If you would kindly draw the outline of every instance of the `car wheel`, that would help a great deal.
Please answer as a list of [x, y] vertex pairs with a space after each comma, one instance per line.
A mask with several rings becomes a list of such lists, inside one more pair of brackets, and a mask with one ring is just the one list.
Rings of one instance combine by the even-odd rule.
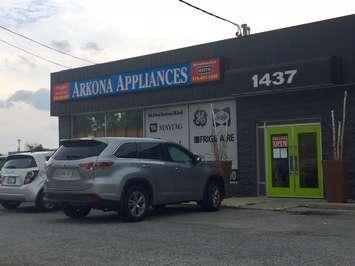
[[74, 206], [66, 204], [66, 205], [63, 206], [63, 210], [65, 215], [71, 218], [76, 219], [82, 218], [87, 216], [91, 210], [91, 207], [89, 206]]
[[1, 202], [1, 205], [6, 209], [16, 209], [20, 206], [21, 202], [15, 201], [5, 201]]
[[122, 198], [120, 210], [123, 216], [127, 221], [132, 222], [137, 222], [143, 220], [147, 214], [149, 206], [149, 198], [147, 190], [144, 187], [135, 185], [128, 188], [124, 194], [123, 198]]
[[56, 207], [55, 203], [44, 201], [44, 192], [42, 190], [38, 195], [35, 204], [36, 209], [40, 211], [45, 212], [53, 211]]
[[201, 203], [202, 208], [207, 211], [215, 211], [219, 210], [222, 200], [222, 192], [220, 187], [216, 182], [212, 181], [207, 184], [207, 185], [202, 202]]

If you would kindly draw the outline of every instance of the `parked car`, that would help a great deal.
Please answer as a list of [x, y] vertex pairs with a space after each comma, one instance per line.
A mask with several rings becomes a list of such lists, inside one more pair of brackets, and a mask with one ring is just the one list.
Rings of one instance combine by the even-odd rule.
[[52, 152], [43, 151], [45, 152], [21, 153], [8, 156], [1, 170], [0, 187], [0, 204], [7, 209], [15, 209], [20, 206], [21, 203], [26, 202], [34, 202], [36, 207], [37, 208], [42, 211], [50, 211], [55, 207], [53, 203], [44, 201], [44, 194], [43, 189], [46, 178], [46, 173], [44, 168], [45, 162], [54, 153]]
[[117, 211], [128, 221], [140, 221], [146, 216], [150, 206], [159, 206], [172, 203], [195, 201], [202, 206], [205, 210], [214, 211], [218, 210], [224, 195], [224, 181], [215, 167], [202, 163], [200, 157], [193, 154], [180, 145], [157, 139], [141, 138], [117, 138], [101, 138], [65, 140], [59, 148], [47, 163], [47, 181], [45, 187], [46, 199], [62, 204], [64, 212], [68, 217], [75, 218], [86, 217], [92, 208]]

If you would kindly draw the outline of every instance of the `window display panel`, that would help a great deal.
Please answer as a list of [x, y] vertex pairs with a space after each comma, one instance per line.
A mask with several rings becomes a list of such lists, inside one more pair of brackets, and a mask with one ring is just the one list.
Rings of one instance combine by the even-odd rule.
[[201, 156], [204, 161], [213, 161], [217, 155], [223, 160], [232, 160], [233, 164], [232, 168], [237, 170], [237, 149], [236, 106], [235, 101], [223, 101], [219, 102], [214, 102], [189, 105], [189, 123], [190, 149], [192, 152]]
[[103, 113], [99, 114], [94, 114], [84, 115], [74, 116], [73, 121], [73, 137], [75, 138], [90, 137], [104, 137], [105, 135], [105, 115], [106, 114]]
[[107, 136], [110, 137], [143, 137], [143, 116], [142, 111], [138, 111], [134, 110], [135, 111], [117, 112], [113, 112], [107, 113]]
[[182, 105], [180, 106], [167, 107], [161, 108], [147, 109], [145, 112], [145, 131], [146, 137], [159, 138], [175, 142], [189, 148], [188, 129], [188, 105]]

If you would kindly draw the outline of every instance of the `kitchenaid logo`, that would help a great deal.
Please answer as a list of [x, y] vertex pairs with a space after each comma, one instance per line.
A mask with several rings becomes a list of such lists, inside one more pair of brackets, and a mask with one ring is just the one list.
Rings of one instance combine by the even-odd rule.
[[166, 111], [156, 112], [152, 112], [148, 113], [148, 117], [150, 118], [159, 117], [174, 116], [183, 115], [183, 111], [181, 108], [180, 110]]
[[153, 133], [160, 131], [172, 131], [179, 130], [183, 129], [183, 127], [182, 123], [171, 123], [165, 124], [151, 123], [149, 126], [149, 130], [152, 134]]
[[225, 107], [227, 108], [219, 109], [213, 109], [214, 113], [214, 122], [212, 117], [212, 120], [213, 123], [216, 127], [221, 126], [227, 126], [229, 127], [231, 123], [230, 107]]
[[233, 133], [225, 135], [212, 135], [198, 136], [194, 136], [194, 143], [198, 144], [205, 143], [214, 143], [218, 141], [219, 142], [234, 142], [235, 140], [235, 134]]
[[208, 115], [206, 111], [204, 110], [196, 110], [194, 114], [193, 122], [196, 126], [201, 127], [205, 126], [207, 122], [207, 119]]

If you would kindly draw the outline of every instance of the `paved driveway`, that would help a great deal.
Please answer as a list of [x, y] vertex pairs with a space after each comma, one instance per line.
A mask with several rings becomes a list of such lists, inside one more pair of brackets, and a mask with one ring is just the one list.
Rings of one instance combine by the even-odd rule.
[[174, 207], [157, 211], [144, 222], [136, 223], [125, 223], [113, 213], [93, 212], [86, 219], [79, 221], [68, 219], [61, 212], [47, 213], [36, 213], [32, 207], [23, 207], [15, 211], [7, 211], [0, 208], [0, 265], [355, 265], [355, 212], [346, 211], [334, 211], [307, 213], [299, 212], [291, 213], [271, 211], [236, 209], [225, 209], [215, 213], [204, 213], [193, 207]]

